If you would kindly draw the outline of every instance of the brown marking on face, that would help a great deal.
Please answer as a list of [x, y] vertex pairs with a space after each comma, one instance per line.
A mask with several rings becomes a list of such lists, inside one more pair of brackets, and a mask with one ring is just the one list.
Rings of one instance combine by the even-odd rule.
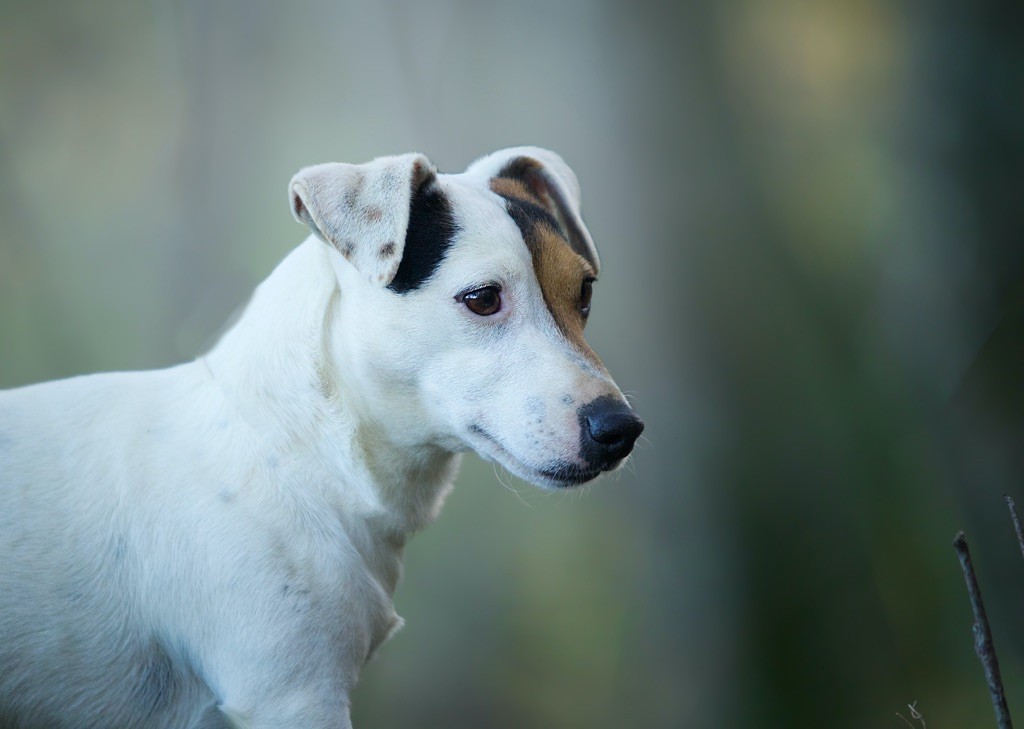
[[560, 186], [548, 173], [540, 162], [528, 156], [519, 156], [507, 163], [498, 174], [496, 178], [518, 182], [523, 190], [552, 216], [555, 228], [564, 236], [571, 249], [583, 257], [597, 270], [598, 260], [588, 241], [588, 236], [581, 226], [577, 213], [573, 209]]
[[343, 245], [341, 249], [342, 254], [346, 259], [350, 258], [354, 250], [354, 245], [352, 241], [346, 241]]
[[542, 205], [541, 201], [536, 196], [522, 180], [506, 177], [497, 177], [490, 180], [490, 186], [492, 190], [504, 198], [511, 199], [536, 205]]
[[604, 369], [600, 359], [584, 340], [583, 332], [586, 320], [580, 310], [582, 285], [585, 279], [596, 277], [596, 271], [586, 259], [574, 252], [542, 199], [533, 193], [529, 187], [519, 180], [498, 177], [491, 180], [490, 188], [506, 200], [510, 214], [520, 230], [531, 254], [534, 269], [546, 305], [559, 329], [570, 343], [588, 360], [599, 368]]
[[394, 241], [390, 241], [383, 246], [380, 250], [380, 258], [387, 258], [393, 256], [396, 251], [396, 245]]
[[534, 245], [531, 250], [535, 273], [539, 282], [546, 304], [559, 328], [569, 341], [589, 359], [600, 365], [600, 360], [586, 342], [583, 333], [586, 320], [580, 310], [581, 292], [583, 281], [594, 276], [593, 270], [586, 261], [572, 250], [562, 236], [543, 223], [535, 224], [533, 232]]
[[377, 222], [381, 220], [383, 215], [382, 210], [378, 207], [374, 206], [370, 206], [363, 211], [366, 219], [371, 222]]

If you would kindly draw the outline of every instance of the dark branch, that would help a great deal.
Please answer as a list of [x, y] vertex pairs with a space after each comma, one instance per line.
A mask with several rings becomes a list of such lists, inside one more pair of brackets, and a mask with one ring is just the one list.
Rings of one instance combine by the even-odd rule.
[[1023, 556], [1024, 556], [1024, 530], [1022, 530], [1021, 522], [1013, 498], [1005, 493], [1004, 498], [1008, 506], [1015, 529], [1019, 545]]
[[964, 533], [960, 532], [956, 537], [953, 544], [959, 558], [973, 610], [975, 621], [973, 628], [976, 652], [982, 664], [995, 712], [999, 729], [1012, 729], [1012, 724], [989, 625], [976, 575], [973, 566]]

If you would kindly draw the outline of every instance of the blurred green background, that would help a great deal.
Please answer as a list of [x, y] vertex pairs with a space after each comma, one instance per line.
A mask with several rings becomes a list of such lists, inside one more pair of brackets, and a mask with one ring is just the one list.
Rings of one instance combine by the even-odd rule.
[[1024, 567], [1000, 496], [1024, 495], [1024, 3], [866, 0], [707, 0], [703, 2], [242, 2], [0, 2], [0, 388], [98, 370], [162, 367], [195, 356], [304, 232], [288, 213], [285, 184], [302, 165], [420, 150], [449, 172], [496, 148], [519, 144], [545, 145], [561, 153], [582, 180], [585, 214], [604, 261], [588, 337], [648, 423], [630, 469], [572, 494], [544, 494], [470, 457], [441, 519], [411, 543], [396, 605], [408, 624], [367, 668], [353, 701], [358, 727], [830, 727], [905, 727], [896, 714], [916, 699], [931, 728], [995, 726], [980, 669], [973, 654], [969, 606], [950, 540], [963, 527], [971, 541], [1009, 690], [1009, 705], [1024, 721]]

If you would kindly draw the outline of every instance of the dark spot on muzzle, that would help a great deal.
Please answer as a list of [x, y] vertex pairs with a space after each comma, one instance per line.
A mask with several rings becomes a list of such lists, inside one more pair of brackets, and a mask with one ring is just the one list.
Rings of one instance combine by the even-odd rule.
[[635, 442], [645, 428], [643, 422], [625, 402], [613, 396], [604, 395], [580, 407], [578, 413], [580, 432], [580, 456], [590, 466], [604, 470], [612, 468], [632, 451]]

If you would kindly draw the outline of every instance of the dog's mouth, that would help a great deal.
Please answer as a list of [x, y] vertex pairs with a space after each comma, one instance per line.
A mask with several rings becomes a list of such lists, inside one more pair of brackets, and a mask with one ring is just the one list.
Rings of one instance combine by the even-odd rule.
[[555, 467], [539, 471], [538, 472], [541, 476], [558, 484], [562, 487], [569, 487], [583, 484], [595, 478], [602, 473], [602, 469], [590, 468], [584, 468], [575, 464], [567, 463], [562, 463]]
[[474, 436], [470, 445], [484, 458], [496, 461], [517, 476], [538, 486], [550, 488], [569, 488], [580, 485], [594, 479], [601, 474], [603, 469], [580, 466], [567, 461], [557, 461], [544, 467], [535, 467], [525, 463], [516, 457], [492, 435], [480, 426], [473, 424], [467, 430]]

